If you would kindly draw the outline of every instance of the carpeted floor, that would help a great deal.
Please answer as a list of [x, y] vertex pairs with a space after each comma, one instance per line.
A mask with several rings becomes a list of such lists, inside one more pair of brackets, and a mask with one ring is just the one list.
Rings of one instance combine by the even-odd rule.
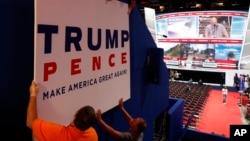
[[240, 108], [237, 103], [237, 99], [240, 93], [236, 92], [229, 92], [228, 95], [226, 104], [222, 104], [222, 98], [223, 98], [220, 90], [211, 90], [211, 91], [207, 100], [197, 128], [195, 129], [202, 132], [219, 134], [228, 137], [230, 136], [230, 125], [233, 124], [242, 124], [241, 116], [240, 112]]

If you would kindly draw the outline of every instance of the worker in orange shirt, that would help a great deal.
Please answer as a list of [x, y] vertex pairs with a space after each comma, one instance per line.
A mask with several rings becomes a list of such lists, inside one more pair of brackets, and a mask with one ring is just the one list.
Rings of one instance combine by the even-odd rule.
[[98, 141], [98, 137], [96, 132], [92, 125], [94, 122], [96, 118], [95, 111], [92, 106], [85, 106], [78, 110], [74, 116], [74, 120], [68, 125], [66, 126], [55, 123], [50, 122], [39, 118], [37, 112], [37, 98], [36, 98], [39, 92], [39, 88], [38, 84], [34, 81], [32, 81], [32, 82], [29, 89], [30, 93], [30, 97], [27, 110], [27, 115], [26, 124], [32, 131], [34, 138], [38, 140], [39, 141]]

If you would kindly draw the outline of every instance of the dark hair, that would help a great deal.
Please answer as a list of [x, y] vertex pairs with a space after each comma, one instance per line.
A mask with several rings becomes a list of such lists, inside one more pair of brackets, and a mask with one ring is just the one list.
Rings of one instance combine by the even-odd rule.
[[142, 118], [141, 118], [140, 122], [137, 123], [137, 131], [138, 133], [142, 133], [145, 129], [147, 125], [145, 120]]
[[73, 122], [74, 122], [74, 126], [80, 130], [85, 130], [92, 126], [96, 118], [95, 111], [93, 107], [89, 106], [85, 106], [83, 107], [77, 111], [76, 116], [75, 114], [75, 118]]

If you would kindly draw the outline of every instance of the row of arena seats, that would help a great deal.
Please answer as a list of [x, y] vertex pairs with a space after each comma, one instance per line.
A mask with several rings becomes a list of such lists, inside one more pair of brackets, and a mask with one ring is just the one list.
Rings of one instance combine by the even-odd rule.
[[[195, 113], [189, 125], [189, 128], [191, 128], [195, 129], [197, 126], [200, 118], [206, 101], [209, 93], [211, 89], [211, 86], [209, 85], [198, 85], [198, 84], [182, 82], [170, 81], [169, 90], [169, 96], [173, 98], [177, 98], [184, 99], [184, 103], [183, 120], [183, 125], [184, 127], [187, 123], [192, 113], [196, 112]], [[189, 90], [188, 88], [189, 86]]]
[[[247, 110], [246, 119], [248, 119], [250, 122], [250, 106], [247, 106]], [[249, 103], [250, 103], [250, 102], [249, 101]]]
[[[250, 125], [250, 100], [249, 95], [250, 97], [249, 93], [241, 93], [238, 98], [238, 104], [241, 108], [242, 105], [242, 110], [244, 118], [248, 121], [245, 122], [248, 122]], [[246, 110], [245, 108], [246, 106]]]
[[250, 125], [250, 100], [249, 98], [247, 106], [246, 117], [245, 117], [248, 121]]

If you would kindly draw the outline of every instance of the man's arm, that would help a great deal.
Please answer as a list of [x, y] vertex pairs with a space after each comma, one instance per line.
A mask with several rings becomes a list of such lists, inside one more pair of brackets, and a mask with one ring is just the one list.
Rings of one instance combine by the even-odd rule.
[[208, 33], [209, 27], [207, 25], [205, 28], [205, 37], [208, 38]]
[[225, 37], [228, 38], [229, 38], [229, 36], [227, 32], [225, 32]]
[[38, 118], [37, 109], [37, 102], [36, 98], [39, 91], [39, 90], [38, 86], [34, 80], [33, 80], [31, 84], [29, 89], [30, 95], [30, 97], [27, 110], [27, 114], [26, 123], [27, 127], [31, 128], [32, 130], [32, 125], [34, 121], [34, 120]]
[[102, 114], [100, 109], [98, 110], [97, 110], [96, 114], [98, 123], [99, 123], [102, 128], [112, 137], [117, 140], [121, 138], [121, 133], [118, 131], [117, 131], [107, 124], [105, 123], [101, 117], [101, 113]]
[[130, 115], [125, 109], [123, 105], [123, 100], [122, 97], [119, 101], [119, 107], [124, 117], [129, 124], [132, 119], [133, 121], [133, 119]]
[[225, 28], [224, 35], [226, 38], [229, 38], [229, 36]]
[[226, 29], [222, 24], [221, 27], [222, 25], [222, 30], [225, 37], [228, 38], [229, 38], [229, 37], [228, 33]]
[[128, 9], [128, 13], [127, 11], [128, 15], [129, 15], [134, 7], [136, 6], [136, 0], [130, 0], [129, 2]]

